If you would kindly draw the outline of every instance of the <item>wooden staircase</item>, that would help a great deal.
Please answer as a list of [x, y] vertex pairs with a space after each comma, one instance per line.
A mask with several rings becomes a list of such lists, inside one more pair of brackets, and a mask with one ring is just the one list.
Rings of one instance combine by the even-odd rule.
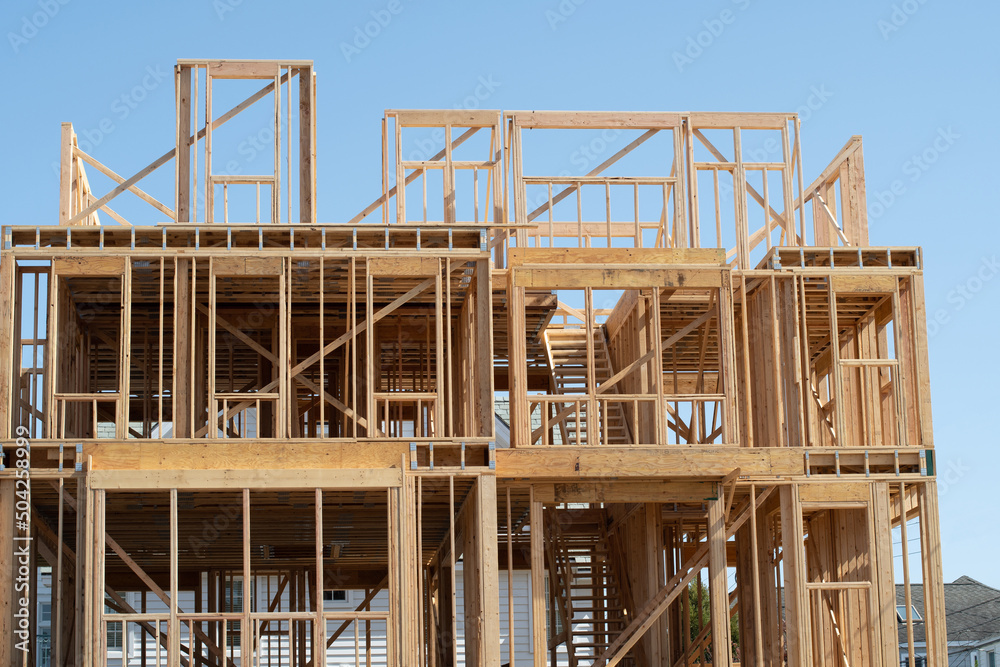
[[[567, 510], [549, 509], [547, 519], [547, 564], [550, 575], [551, 600], [560, 621], [561, 633], [554, 633], [549, 643], [550, 650], [564, 643], [570, 667], [590, 667], [622, 631], [627, 620], [623, 613], [623, 593], [619, 583], [620, 578], [608, 549], [608, 541], [603, 530], [595, 530], [592, 522], [571, 523], [561, 526], [560, 513]], [[604, 511], [588, 509], [588, 513], [599, 512], [602, 517]]]
[[[590, 445], [589, 423], [591, 416], [586, 399], [587, 391], [587, 332], [585, 327], [572, 328], [547, 328], [543, 335], [550, 373], [552, 393], [582, 397], [580, 411], [573, 409], [573, 403], [557, 404], [556, 412], [571, 411], [568, 415], [559, 421], [559, 433], [563, 444], [578, 445]], [[602, 417], [607, 423], [598, 422], [594, 425], [599, 444], [616, 445], [631, 445], [632, 439], [621, 403], [607, 402]], [[593, 331], [594, 361], [594, 383], [599, 386], [614, 375], [603, 326], [594, 326]]]

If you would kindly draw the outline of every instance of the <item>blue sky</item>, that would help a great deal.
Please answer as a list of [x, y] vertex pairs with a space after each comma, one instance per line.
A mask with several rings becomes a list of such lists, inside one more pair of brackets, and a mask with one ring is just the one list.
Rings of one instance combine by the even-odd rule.
[[[995, 130], [1000, 53], [995, 32], [1000, 10], [994, 2], [947, 3], [937, 0], [800, 3], [716, 0], [697, 3], [616, 3], [591, 0], [485, 3], [434, 3], [405, 0], [370, 0], [348, 3], [187, 0], [160, 3], [113, 0], [6, 0], [0, 9], [0, 61], [9, 90], [0, 101], [6, 133], [0, 172], [3, 224], [56, 223], [59, 122], [69, 121], [93, 144], [91, 153], [123, 175], [131, 174], [171, 148], [174, 138], [172, 67], [177, 58], [274, 58], [315, 60], [318, 75], [320, 219], [333, 222], [349, 218], [379, 194], [379, 121], [385, 108], [436, 108], [469, 105], [507, 109], [799, 111], [803, 119], [803, 160], [808, 180], [815, 176], [854, 133], [864, 135], [872, 245], [920, 245], [924, 248], [936, 443], [938, 450], [945, 577], [949, 581], [965, 574], [1000, 587], [994, 559], [1000, 545], [994, 471], [1000, 469], [994, 380], [1000, 373], [995, 333], [1000, 325], [1000, 239], [993, 182], [1000, 140]], [[153, 178], [147, 187], [162, 197], [165, 180]]]

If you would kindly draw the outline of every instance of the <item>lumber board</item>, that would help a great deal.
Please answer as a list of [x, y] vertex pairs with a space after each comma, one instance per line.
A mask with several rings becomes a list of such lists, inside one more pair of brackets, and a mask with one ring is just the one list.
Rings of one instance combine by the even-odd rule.
[[215, 276], [276, 276], [282, 274], [282, 258], [274, 257], [267, 258], [261, 257], [214, 257], [212, 264], [212, 269]]
[[350, 469], [387, 468], [399, 465], [399, 456], [409, 451], [409, 443], [373, 442], [360, 446], [356, 443], [296, 443], [242, 442], [238, 441], [220, 442], [191, 441], [184, 443], [171, 443], [137, 442], [133, 440], [125, 444], [85, 445], [85, 454], [92, 457], [94, 469], [112, 471], [175, 469], [202, 470], [232, 469], [237, 470], [314, 468], [319, 469]]
[[126, 268], [126, 258], [119, 256], [103, 256], [99, 257], [61, 257], [53, 258], [52, 262], [53, 270], [56, 275], [67, 276], [109, 276], [124, 275]]
[[15, 434], [16, 427], [12, 427], [12, 419], [14, 411], [15, 377], [19, 378], [20, 373], [14, 374], [15, 364], [19, 365], [14, 342], [20, 335], [15, 318], [15, 287], [16, 263], [11, 255], [5, 253], [0, 256], [0, 438], [8, 439]]
[[777, 448], [765, 448], [754, 450], [724, 446], [685, 446], [654, 448], [640, 447], [586, 447], [563, 446], [550, 448], [515, 448], [496, 451], [498, 477], [544, 479], [548, 478], [629, 477], [723, 477], [732, 471], [734, 467], [739, 467], [744, 475], [759, 476], [798, 475], [802, 473], [802, 457], [797, 451]]
[[596, 267], [607, 264], [642, 264], [646, 265], [671, 264], [689, 265], [693, 264], [726, 265], [725, 254], [722, 249], [700, 248], [668, 249], [640, 248], [530, 248], [511, 248], [508, 254], [508, 263], [511, 268], [527, 264], [547, 264], [572, 265], [581, 264]]
[[425, 277], [438, 275], [440, 271], [437, 258], [409, 257], [386, 257], [372, 256], [368, 261], [369, 272], [377, 276], [412, 276]]
[[638, 498], [648, 502], [700, 502], [715, 496], [714, 482], [678, 482], [658, 480], [656, 481], [633, 481], [538, 484], [533, 485], [536, 500], [545, 503], [616, 503], [635, 502]]
[[391, 109], [386, 111], [386, 116], [395, 118], [401, 127], [437, 127], [447, 125], [462, 127], [488, 127], [496, 125], [498, 117], [499, 110], [480, 109], [439, 109], [435, 110]]
[[118, 490], [193, 489], [266, 489], [273, 490], [329, 487], [345, 489], [358, 488], [394, 488], [402, 485], [402, 474], [400, 470], [384, 469], [341, 469], [327, 470], [305, 469], [287, 469], [269, 470], [257, 468], [242, 470], [184, 470], [100, 471], [91, 472], [94, 488]]
[[807, 503], [821, 505], [831, 503], [854, 502], [869, 502], [869, 484], [861, 482], [799, 484], [799, 495], [802, 505]]
[[278, 76], [282, 64], [277, 61], [254, 61], [218, 60], [207, 63], [211, 69], [211, 77], [222, 79], [269, 79]]
[[831, 277], [832, 286], [835, 292], [881, 293], [893, 293], [899, 281], [894, 276], [845, 276], [835, 275]]
[[692, 268], [680, 269], [661, 269], [653, 265], [647, 265], [640, 268], [628, 268], [622, 265], [599, 268], [576, 269], [572, 270], [556, 268], [518, 268], [511, 271], [516, 286], [525, 288], [566, 289], [598, 288], [605, 289], [628, 289], [656, 287], [718, 288], [722, 283], [722, 272], [718, 270]]
[[594, 128], [599, 129], [622, 128], [649, 129], [672, 128], [680, 125], [682, 116], [678, 113], [648, 112], [625, 112], [559, 111], [507, 111], [506, 116], [513, 119], [520, 127], [531, 129], [541, 128], [558, 129]]

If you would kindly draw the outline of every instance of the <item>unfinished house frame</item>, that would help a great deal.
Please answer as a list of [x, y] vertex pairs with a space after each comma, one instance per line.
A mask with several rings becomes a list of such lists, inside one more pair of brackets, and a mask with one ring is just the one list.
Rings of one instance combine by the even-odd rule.
[[[311, 61], [181, 61], [176, 68], [177, 145], [127, 179], [80, 149], [71, 125], [63, 124], [59, 225], [4, 225], [0, 261], [0, 571], [0, 664], [186, 667], [467, 666], [888, 665], [898, 662], [896, 583], [923, 582], [928, 665], [947, 662], [920, 249], [868, 246], [862, 140], [854, 136], [815, 181], [805, 182], [796, 114], [389, 110], [381, 123], [382, 193], [348, 222], [317, 221], [315, 78]], [[269, 131], [265, 173], [248, 175], [219, 163], [229, 121], [255, 112]], [[138, 183], [172, 162], [174, 197], [153, 197]], [[118, 197], [149, 207], [130, 221], [109, 206]], [[44, 651], [38, 599], [51, 599]], [[87, 172], [110, 183], [105, 194], [91, 186]]]

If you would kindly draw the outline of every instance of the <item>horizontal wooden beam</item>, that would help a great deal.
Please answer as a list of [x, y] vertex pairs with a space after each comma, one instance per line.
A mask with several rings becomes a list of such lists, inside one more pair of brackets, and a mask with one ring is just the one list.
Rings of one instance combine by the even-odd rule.
[[282, 257], [235, 257], [229, 256], [213, 258], [212, 270], [214, 275], [221, 277], [250, 276], [279, 276], [283, 270]]
[[93, 488], [120, 490], [208, 489], [266, 489], [271, 490], [313, 488], [381, 488], [398, 487], [402, 485], [402, 471], [398, 469], [317, 470], [313, 469], [199, 470], [95, 471], [91, 474]]
[[71, 258], [57, 257], [52, 260], [53, 270], [56, 275], [67, 276], [119, 276], [124, 274], [126, 266], [126, 258], [121, 256], [110, 256], [106, 255], [95, 257], [75, 257]]
[[546, 503], [585, 502], [610, 502], [614, 503], [635, 502], [638, 498], [645, 502], [700, 502], [713, 497], [715, 482], [677, 482], [657, 480], [647, 481], [635, 481], [629, 480], [609, 482], [582, 482], [539, 484], [533, 486], [535, 500]]
[[784, 128], [796, 115], [791, 113], [745, 112], [695, 112], [688, 115], [690, 125], [695, 128], [732, 129], [738, 127], [742, 130], [767, 129], [778, 130]]
[[629, 129], [667, 129], [681, 126], [682, 114], [673, 112], [611, 112], [589, 111], [512, 111], [506, 113], [507, 117], [512, 117], [517, 125], [524, 128], [575, 129], [583, 128], [598, 129], [612, 129], [616, 128]]
[[401, 456], [409, 453], [409, 442], [324, 442], [208, 441], [146, 442], [130, 440], [126, 443], [101, 443], [84, 445], [84, 456], [91, 456], [94, 470], [151, 470], [174, 469], [205, 470], [219, 469], [242, 470], [265, 469], [270, 470], [387, 468], [399, 465]]
[[222, 60], [208, 63], [212, 78], [225, 79], [265, 79], [277, 77], [280, 73], [281, 63], [277, 61], [234, 61]]
[[559, 248], [537, 247], [514, 247], [508, 251], [508, 266], [515, 267], [526, 265], [556, 264], [565, 265], [580, 265], [595, 267], [605, 264], [655, 264], [682, 265], [701, 264], [721, 266], [726, 265], [725, 252], [722, 248], [688, 249], [628, 248]]
[[497, 474], [499, 478], [551, 479], [624, 478], [634, 477], [661, 478], [675, 477], [689, 478], [722, 478], [736, 467], [740, 467], [742, 474], [758, 477], [792, 476], [805, 474], [802, 451], [786, 448], [762, 448], [754, 449], [723, 445], [717, 446], [616, 447], [603, 446], [593, 447], [562, 446], [549, 448], [529, 447], [496, 450]]
[[447, 125], [463, 127], [483, 127], [498, 126], [501, 110], [476, 110], [456, 109], [434, 110], [394, 110], [386, 110], [386, 117], [395, 118], [401, 127], [437, 127]]
[[580, 289], [588, 287], [598, 289], [632, 289], [652, 287], [718, 288], [722, 283], [722, 271], [717, 269], [686, 268], [682, 269], [662, 269], [649, 265], [630, 267], [625, 264], [591, 269], [545, 268], [526, 268], [514, 269], [514, 287], [561, 289]]

